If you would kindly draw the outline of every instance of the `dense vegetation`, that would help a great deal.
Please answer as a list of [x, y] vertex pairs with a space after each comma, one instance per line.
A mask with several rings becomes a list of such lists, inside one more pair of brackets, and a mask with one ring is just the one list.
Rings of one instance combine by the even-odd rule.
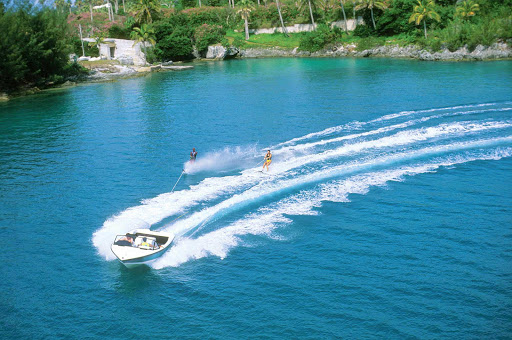
[[[41, 86], [62, 81], [73, 74], [80, 74], [81, 68], [68, 60], [69, 53], [83, 54], [77, 27], [82, 26], [84, 36], [99, 42], [105, 37], [131, 39], [153, 43], [154, 47], [147, 50], [148, 61], [186, 60], [205, 55], [208, 45], [217, 44], [239, 47], [259, 47], [278, 46], [312, 51], [317, 51], [332, 44], [355, 43], [361, 49], [389, 43], [403, 45], [414, 44], [434, 50], [445, 48], [452, 50], [465, 46], [472, 50], [479, 44], [487, 45], [512, 39], [512, 0], [235, 0], [151, 0], [75, 0], [54, 0], [54, 6], [34, 8], [26, 5], [6, 9], [0, 0], [0, 76], [0, 91], [7, 91], [24, 86]], [[282, 27], [315, 22], [316, 30], [312, 32], [291, 34], [287, 32], [263, 35], [249, 35], [248, 29]], [[353, 32], [331, 26], [331, 22], [362, 17], [366, 24], [359, 24]], [[85, 46], [87, 55], [97, 55], [96, 42]], [[93, 10], [93, 6], [101, 5], [107, 3], [113, 6]]]
[[[91, 24], [87, 6], [81, 8], [79, 1], [74, 19], [69, 22], [81, 22], [91, 35], [102, 34], [120, 38], [127, 37], [132, 29], [141, 23], [151, 21], [154, 27], [156, 44], [153, 57], [158, 60], [185, 60], [193, 57], [195, 48], [198, 55], [204, 56], [207, 45], [218, 43], [240, 47], [249, 46], [273, 46], [294, 47], [313, 52], [335, 43], [354, 42], [359, 45], [369, 47], [388, 42], [402, 44], [414, 44], [436, 50], [443, 48], [454, 50], [465, 45], [471, 50], [479, 44], [490, 45], [498, 41], [512, 39], [512, 0], [298, 0], [240, 0], [236, 3], [231, 0], [167, 0], [161, 5], [155, 0], [125, 0], [126, 5], [124, 10], [119, 7], [118, 13], [123, 15], [114, 15], [110, 22], [100, 15], [96, 24]], [[319, 25], [314, 32], [294, 34], [299, 38], [291, 38], [289, 34], [276, 34], [271, 38], [249, 35], [246, 28], [265, 28], [312, 23]], [[331, 27], [331, 23], [346, 18], [351, 19], [361, 16], [366, 25], [358, 25], [355, 31], [350, 33], [345, 30]], [[147, 13], [143, 19], [139, 13]]]
[[4, 7], [0, 4], [0, 55], [0, 91], [10, 92], [26, 85], [42, 87], [63, 81], [66, 77], [80, 75], [83, 71], [79, 64], [69, 63], [68, 49], [68, 27], [65, 16], [55, 11], [47, 9], [32, 13], [29, 8], [22, 7], [15, 11], [5, 11]]

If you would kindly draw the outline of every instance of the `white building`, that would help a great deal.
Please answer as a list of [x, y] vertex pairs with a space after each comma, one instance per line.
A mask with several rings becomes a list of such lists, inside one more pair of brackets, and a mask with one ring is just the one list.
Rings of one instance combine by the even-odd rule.
[[[143, 50], [142, 43], [137, 43], [132, 40], [108, 38], [105, 38], [99, 46], [99, 54], [101, 58], [109, 60], [118, 60], [121, 64], [141, 66], [146, 64], [146, 59]], [[89, 38], [85, 38], [82, 40], [89, 42], [94, 42], [94, 39]], [[150, 46], [148, 42], [147, 44], [148, 48]]]

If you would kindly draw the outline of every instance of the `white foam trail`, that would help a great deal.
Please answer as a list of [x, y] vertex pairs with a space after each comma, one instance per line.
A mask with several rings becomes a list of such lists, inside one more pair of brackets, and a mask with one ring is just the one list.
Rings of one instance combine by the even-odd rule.
[[288, 141], [272, 146], [271, 149], [274, 149], [284, 145], [292, 144], [303, 140], [310, 139], [316, 137], [328, 135], [342, 131], [347, 130], [357, 130], [367, 123], [355, 121], [354, 122], [348, 123], [343, 125], [332, 127], [327, 128], [321, 131], [308, 134], [300, 137], [294, 138]]
[[184, 163], [184, 169], [186, 173], [191, 174], [206, 171], [212, 171], [233, 170], [245, 168], [254, 164], [254, 160], [253, 155], [258, 153], [260, 151], [255, 145], [245, 147], [227, 147], [221, 150], [210, 152], [203, 155], [199, 155], [196, 161], [192, 163], [188, 162]]
[[482, 103], [484, 104], [464, 105], [456, 106], [452, 107], [440, 108], [436, 108], [423, 110], [405, 111], [400, 112], [395, 114], [391, 114], [369, 121], [369, 123], [373, 123], [378, 122], [385, 121], [397, 118], [411, 115], [421, 113], [428, 113], [441, 111], [463, 109], [477, 107], [492, 106], [498, 103]]
[[445, 157], [425, 164], [419, 164], [363, 174], [353, 176], [343, 180], [336, 180], [330, 183], [321, 184], [315, 189], [301, 192], [262, 208], [229, 225], [206, 234], [194, 239], [190, 238], [182, 238], [160, 259], [153, 264], [154, 268], [159, 269], [170, 266], [175, 267], [191, 260], [211, 256], [217, 256], [222, 259], [226, 257], [231, 249], [241, 244], [243, 235], [263, 235], [271, 238], [275, 229], [280, 225], [293, 222], [287, 215], [314, 215], [318, 213], [313, 209], [322, 205], [322, 201], [349, 202], [348, 194], [365, 194], [374, 186], [382, 186], [391, 181], [403, 181], [405, 177], [436, 171], [441, 167], [446, 167], [478, 160], [498, 160], [502, 158], [512, 156], [512, 148], [506, 147], [484, 152], [479, 152], [471, 154]]
[[323, 161], [334, 158], [376, 148], [385, 148], [395, 146], [402, 146], [445, 136], [454, 137], [471, 133], [480, 132], [486, 130], [500, 129], [507, 128], [512, 126], [510, 122], [488, 122], [479, 124], [471, 122], [458, 122], [449, 124], [442, 124], [438, 126], [402, 131], [390, 136], [385, 137], [375, 140], [365, 141], [358, 143], [344, 145], [335, 149], [331, 149], [314, 155], [307, 155], [294, 158], [288, 162], [275, 164], [273, 167], [277, 172], [283, 172], [296, 167], [310, 163]]
[[[324, 136], [339, 132], [345, 130], [356, 130], [365, 125], [389, 120], [419, 113], [425, 113], [441, 111], [454, 110], [466, 108], [479, 107], [498, 105], [500, 103], [484, 103], [480, 104], [461, 105], [449, 107], [420, 110], [402, 111], [398, 113], [390, 114], [381, 117], [367, 122], [360, 122], [356, 121], [342, 125], [327, 128], [321, 131], [307, 134], [275, 145], [270, 148], [274, 149], [283, 146], [296, 143], [300, 141], [317, 137]], [[510, 104], [508, 101], [502, 104]]]
[[504, 137], [477, 141], [456, 143], [445, 145], [439, 145], [413, 151], [373, 158], [363, 161], [357, 161], [347, 164], [336, 166], [293, 178], [269, 181], [257, 185], [241, 193], [235, 195], [223, 201], [218, 204], [204, 209], [195, 213], [184, 219], [177, 222], [171, 226], [165, 228], [166, 231], [170, 231], [176, 234], [181, 234], [194, 228], [218, 214], [234, 207], [237, 207], [246, 202], [255, 200], [276, 192], [318, 181], [323, 180], [364, 169], [377, 165], [387, 164], [436, 154], [462, 150], [472, 148], [493, 145], [497, 143], [512, 141], [512, 137]]
[[[216, 206], [204, 209], [201, 215], [194, 214], [190, 217], [177, 223], [175, 233], [180, 233], [189, 230], [191, 225], [197, 226], [215, 215], [219, 209], [227, 209], [241, 202], [257, 198], [264, 194], [261, 190], [262, 184], [273, 193], [276, 189], [267, 183], [270, 179], [259, 176], [253, 177], [247, 173], [240, 175], [208, 178], [187, 190], [177, 191], [160, 195], [150, 200], [144, 200], [142, 205], [130, 208], [107, 220], [100, 229], [93, 234], [93, 243], [101, 255], [107, 259], [114, 259], [110, 249], [111, 240], [118, 234], [123, 234], [136, 227], [153, 225], [168, 217], [184, 212], [187, 208], [196, 205], [200, 202], [216, 198], [223, 194], [235, 193], [239, 190], [257, 184], [243, 193], [244, 197], [238, 202], [240, 194], [235, 194], [232, 199], [222, 202], [220, 206]], [[273, 164], [273, 174], [287, 174], [291, 169], [359, 152], [370, 149], [409, 145], [413, 143], [443, 136], [451, 137], [486, 130], [510, 127], [510, 122], [487, 122], [479, 124], [470, 122], [459, 122], [450, 124], [443, 124], [439, 126], [399, 132], [394, 135], [375, 140], [346, 145], [317, 154], [299, 157], [286, 161]], [[304, 177], [297, 177], [289, 182], [283, 181], [288, 187], [300, 184]], [[323, 176], [322, 172], [318, 172], [319, 176]]]
[[358, 138], [390, 132], [395, 130], [410, 127], [419, 123], [423, 123], [433, 119], [444, 118], [450, 116], [468, 115], [478, 113], [495, 112], [499, 112], [512, 110], [512, 108], [503, 108], [499, 109], [491, 109], [467, 111], [448, 113], [432, 116], [425, 117], [418, 119], [409, 121], [399, 124], [392, 125], [361, 133], [348, 135], [315, 142], [295, 145], [282, 147], [282, 148], [274, 150], [274, 154], [288, 154], [291, 152], [298, 151], [300, 152], [315, 147]]

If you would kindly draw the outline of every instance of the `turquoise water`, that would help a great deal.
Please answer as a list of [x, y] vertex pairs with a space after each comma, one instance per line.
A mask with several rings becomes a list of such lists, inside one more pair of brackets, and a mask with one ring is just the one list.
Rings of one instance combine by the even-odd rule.
[[[512, 62], [440, 63], [379, 59], [270, 59], [204, 63], [189, 72], [160, 74], [102, 84], [91, 84], [0, 103], [0, 228], [2, 235], [0, 298], [0, 337], [31, 339], [64, 338], [96, 339], [177, 338], [239, 339], [244, 338], [396, 338], [512, 338]], [[175, 245], [151, 266], [128, 270], [117, 261], [108, 247], [116, 235], [140, 226], [177, 233]], [[266, 148], [271, 148], [274, 156], [268, 174], [258, 172]], [[200, 152], [195, 165], [185, 163], [193, 146]], [[184, 167], [187, 172], [171, 192]]]

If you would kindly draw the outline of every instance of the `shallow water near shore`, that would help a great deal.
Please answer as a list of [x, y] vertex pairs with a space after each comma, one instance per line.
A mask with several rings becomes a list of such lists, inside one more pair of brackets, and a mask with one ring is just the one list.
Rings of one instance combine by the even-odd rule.
[[[438, 63], [384, 59], [310, 59], [242, 60], [198, 63], [190, 72], [162, 73], [110, 83], [91, 84], [0, 103], [0, 227], [4, 242], [0, 258], [3, 278], [0, 282], [0, 338], [46, 339], [51, 338], [202, 338], [225, 339], [256, 338], [511, 338], [512, 328], [512, 62]], [[129, 270], [121, 266], [109, 249], [114, 236], [142, 226], [177, 234], [174, 246], [152, 265]], [[266, 149], [274, 152], [270, 172], [259, 172]], [[186, 163], [193, 146], [200, 152], [195, 164]], [[171, 192], [183, 169], [187, 172]]]

